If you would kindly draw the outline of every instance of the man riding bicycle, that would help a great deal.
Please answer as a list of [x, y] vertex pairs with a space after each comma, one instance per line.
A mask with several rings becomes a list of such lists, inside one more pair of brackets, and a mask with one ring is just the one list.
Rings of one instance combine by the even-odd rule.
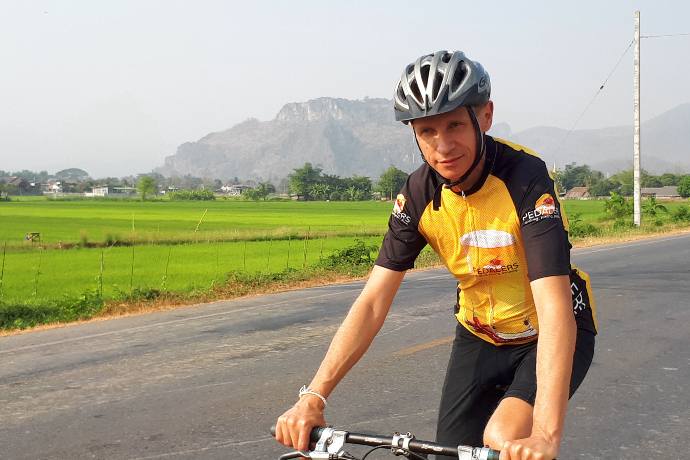
[[447, 444], [487, 445], [501, 452], [501, 459], [554, 459], [558, 454], [568, 401], [586, 375], [593, 356], [596, 318], [588, 275], [571, 265], [567, 220], [544, 162], [527, 148], [484, 134], [491, 128], [493, 117], [489, 75], [481, 65], [459, 52], [441, 51], [421, 57], [406, 67], [393, 95], [396, 119], [410, 125], [425, 163], [410, 175], [397, 198], [377, 261], [363, 290], [340, 327], [310, 385], [299, 392], [299, 401], [278, 419], [275, 438], [282, 443], [306, 451], [311, 427], [325, 425], [323, 414], [327, 398], [338, 383], [365, 352], [382, 325], [405, 274], [427, 243], [435, 250], [458, 282], [455, 315], [458, 323], [441, 396], [436, 442]]

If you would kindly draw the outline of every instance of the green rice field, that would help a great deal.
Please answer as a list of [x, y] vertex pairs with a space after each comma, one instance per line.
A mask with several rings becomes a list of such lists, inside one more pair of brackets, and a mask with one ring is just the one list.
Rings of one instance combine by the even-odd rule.
[[[98, 292], [104, 300], [119, 298], [135, 289], [152, 289], [175, 293], [206, 292], [214, 285], [223, 283], [229, 273], [268, 274], [311, 267], [337, 250], [352, 246], [358, 238], [371, 245], [378, 246], [385, 231], [391, 207], [391, 202], [258, 202], [223, 200], [211, 202], [182, 202], [160, 201], [147, 202], [107, 200], [55, 201], [33, 199], [0, 202], [0, 302], [37, 305], [57, 299], [74, 298], [88, 291]], [[604, 201], [576, 201], [564, 203], [569, 216], [609, 231], [612, 222], [604, 214]], [[29, 232], [40, 233], [40, 241], [27, 241], [24, 236]], [[664, 203], [671, 210], [682, 203]]]
[[84, 242], [105, 243], [115, 241], [153, 243], [161, 242], [165, 243], [246, 240], [312, 233], [326, 235], [355, 235], [380, 234], [386, 227], [387, 217], [392, 205], [385, 202], [301, 202], [220, 200], [207, 202], [92, 200], [67, 201], [25, 200], [0, 203], [0, 243], [7, 242], [8, 246], [22, 246], [25, 235], [30, 232], [39, 232], [42, 243], [52, 245]]

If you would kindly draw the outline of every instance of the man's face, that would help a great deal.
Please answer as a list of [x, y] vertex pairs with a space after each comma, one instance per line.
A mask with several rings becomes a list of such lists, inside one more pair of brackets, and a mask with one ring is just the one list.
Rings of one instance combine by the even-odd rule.
[[[412, 125], [423, 155], [430, 166], [445, 178], [451, 181], [455, 181], [468, 171], [474, 160], [476, 153], [476, 134], [468, 111], [464, 106], [453, 111], [414, 120]], [[490, 100], [485, 106], [475, 109], [481, 131], [485, 132], [491, 127], [493, 111], [493, 104]]]

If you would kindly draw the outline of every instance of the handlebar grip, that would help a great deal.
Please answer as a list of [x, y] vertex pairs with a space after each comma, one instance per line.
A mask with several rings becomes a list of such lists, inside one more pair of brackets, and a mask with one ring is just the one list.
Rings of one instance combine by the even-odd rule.
[[[320, 438], [323, 432], [324, 428], [325, 427], [313, 427], [310, 436], [310, 441], [313, 442], [317, 442]], [[276, 425], [272, 425], [270, 428], [270, 432], [273, 437], [275, 437], [276, 431]], [[496, 457], [496, 460], [498, 460], [498, 457]]]
[[487, 456], [487, 460], [499, 460], [500, 453], [501, 452], [496, 450], [490, 449]]

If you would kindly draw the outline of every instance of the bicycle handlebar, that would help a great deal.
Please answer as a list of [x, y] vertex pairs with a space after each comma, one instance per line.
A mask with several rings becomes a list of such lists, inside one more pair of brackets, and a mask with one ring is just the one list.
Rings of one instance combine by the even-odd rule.
[[[421, 454], [435, 454], [456, 457], [460, 460], [499, 460], [500, 452], [486, 447], [454, 446], [443, 445], [433, 442], [415, 439], [410, 433], [403, 435], [397, 433], [392, 436], [385, 436], [351, 432], [342, 430], [338, 430], [328, 427], [316, 427], [311, 430], [310, 439], [312, 443], [317, 443], [317, 450], [320, 446], [329, 446], [328, 452], [333, 453], [331, 447], [335, 448], [339, 440], [341, 445], [337, 447], [338, 451], [346, 443], [376, 447], [377, 446], [390, 446], [393, 451], [408, 451]], [[271, 434], [275, 437], [275, 425], [271, 427]], [[314, 451], [311, 455], [321, 453], [321, 451]], [[342, 458], [340, 457], [323, 457], [327, 458]], [[280, 458], [291, 458], [284, 456]], [[321, 458], [317, 456], [312, 458]]]

